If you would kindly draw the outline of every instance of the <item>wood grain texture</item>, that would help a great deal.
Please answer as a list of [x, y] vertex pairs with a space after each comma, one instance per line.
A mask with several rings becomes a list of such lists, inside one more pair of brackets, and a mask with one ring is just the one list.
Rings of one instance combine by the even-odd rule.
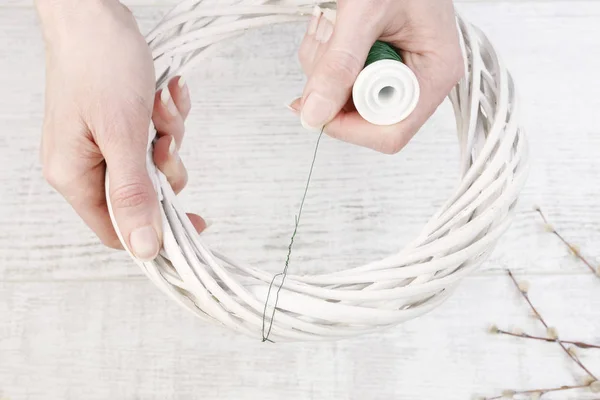
[[[600, 156], [600, 89], [598, 49], [600, 45], [599, 1], [458, 1], [459, 11], [487, 32], [515, 76], [523, 102], [524, 122], [529, 131], [533, 168], [515, 222], [479, 275], [470, 277], [444, 305], [424, 317], [378, 335], [336, 343], [268, 345], [199, 322], [152, 286], [125, 255], [104, 249], [64, 201], [42, 179], [37, 155], [43, 108], [43, 48], [29, 0], [2, 0], [0, 4], [0, 150], [0, 341], [0, 396], [11, 400], [130, 399], [274, 399], [463, 400], [475, 393], [493, 395], [506, 388], [525, 389], [575, 383], [581, 375], [556, 345], [487, 335], [486, 328], [491, 323], [543, 334], [501, 269], [509, 267], [532, 282], [531, 298], [563, 338], [600, 343], [600, 283], [549, 234], [544, 232], [531, 205], [541, 204], [554, 224], [595, 262], [600, 264]], [[182, 154], [192, 177], [182, 200], [214, 222], [205, 238], [222, 250], [273, 271], [280, 269], [316, 137], [304, 132], [282, 104], [300, 94], [304, 82], [295, 55], [304, 28], [298, 25], [254, 31], [227, 47], [189, 77], [194, 105]], [[328, 139], [323, 141], [292, 262], [295, 271], [333, 270], [383, 257], [409, 241], [448, 195], [459, 178], [452, 116], [446, 103], [405, 150], [395, 157], [384, 156]], [[143, 30], [148, 31], [175, 0], [130, 0]], [[600, 352], [587, 349], [580, 357], [596, 374], [600, 374]], [[597, 400], [590, 394], [565, 393], [547, 399]]]
[[[303, 79], [295, 55], [304, 27], [296, 25], [255, 31], [223, 48], [219, 55], [196, 70], [189, 78], [194, 105], [182, 154], [192, 178], [183, 198], [190, 208], [215, 222], [206, 235], [208, 241], [224, 251], [274, 272], [281, 267], [316, 137], [302, 130], [297, 121], [282, 105], [302, 92]], [[459, 4], [460, 12], [487, 32], [512, 70], [521, 93], [524, 119], [531, 141], [533, 168], [521, 201], [519, 216], [482, 272], [495, 273], [501, 266], [541, 273], [574, 273], [585, 272], [550, 235], [543, 235], [538, 218], [530, 211], [533, 204], [543, 205], [556, 225], [594, 259], [600, 255], [594, 244], [600, 240], [599, 176], [600, 120], [600, 80], [596, 79], [600, 58], [592, 56], [591, 49], [600, 47], [599, 2], [584, 2], [575, 8], [568, 2], [547, 2]], [[377, 259], [394, 252], [410, 240], [448, 195], [458, 180], [457, 156], [451, 112], [445, 103], [405, 150], [392, 158], [329, 139], [323, 141], [296, 246], [293, 264], [297, 271], [335, 270]], [[11, 95], [0, 97], [0, 120], [7, 135], [0, 136], [0, 180], [4, 188], [0, 201], [0, 225], [13, 227], [0, 232], [1, 280], [106, 279], [141, 274], [124, 255], [104, 249], [63, 200], [42, 181], [38, 159], [38, 146], [43, 107], [43, 48], [32, 10], [24, 8], [4, 8], [0, 14], [0, 56], [3, 72], [0, 84]], [[148, 30], [167, 9], [142, 7], [134, 10], [144, 31]]]
[[[476, 393], [491, 395], [507, 388], [524, 389], [575, 383], [582, 376], [555, 344], [533, 342], [487, 334], [486, 329], [491, 322], [503, 327], [519, 327], [531, 333], [544, 334], [543, 330], [528, 315], [529, 310], [506, 277], [473, 277], [466, 280], [451, 299], [434, 312], [384, 333], [335, 343], [269, 344], [236, 335], [217, 327], [207, 326], [178, 307], [144, 280], [79, 283], [0, 283], [3, 300], [0, 305], [0, 390], [11, 400], [32, 399], [92, 400], [117, 399], [288, 399], [292, 400], [325, 399], [464, 400]], [[587, 276], [555, 277], [530, 277], [532, 299], [563, 338], [600, 343], [600, 320], [596, 317], [600, 301], [599, 280]], [[600, 350], [581, 350], [581, 359], [591, 369], [600, 373]], [[566, 396], [548, 396], [547, 399], [594, 399], [584, 394], [571, 393]]]

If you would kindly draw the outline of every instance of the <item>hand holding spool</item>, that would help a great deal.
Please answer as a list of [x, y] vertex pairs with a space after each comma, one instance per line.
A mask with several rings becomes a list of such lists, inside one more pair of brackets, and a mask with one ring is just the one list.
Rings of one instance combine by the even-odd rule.
[[[364, 68], [357, 76], [352, 88], [352, 105], [361, 117], [370, 124], [383, 126], [396, 124], [407, 118], [415, 108], [418, 102], [420, 92], [418, 80], [413, 71], [403, 63], [400, 55], [391, 45], [378, 40], [373, 44], [365, 61]], [[315, 33], [321, 40], [311, 41], [310, 27], [302, 46], [314, 46], [318, 43], [327, 44], [333, 32], [333, 24], [335, 24], [335, 15], [332, 10], [322, 10], [317, 5], [313, 12], [313, 22], [318, 21]], [[305, 71], [312, 69], [307, 64], [309, 60], [304, 59], [301, 50], [301, 59]], [[319, 51], [314, 48], [311, 53]], [[316, 129], [305, 125], [309, 129]], [[296, 109], [299, 104], [295, 104]]]
[[[455, 19], [451, 1], [428, 0], [390, 3], [386, 12], [376, 13], [369, 9], [369, 2], [339, 1], [336, 10], [316, 7], [299, 52], [300, 63], [308, 79], [302, 98], [293, 102], [290, 106], [300, 113], [304, 127], [317, 131], [325, 124], [325, 133], [335, 138], [390, 154], [398, 152], [416, 133], [463, 75], [464, 65], [458, 38]], [[434, 7], [440, 12], [431, 12], [430, 7]]]

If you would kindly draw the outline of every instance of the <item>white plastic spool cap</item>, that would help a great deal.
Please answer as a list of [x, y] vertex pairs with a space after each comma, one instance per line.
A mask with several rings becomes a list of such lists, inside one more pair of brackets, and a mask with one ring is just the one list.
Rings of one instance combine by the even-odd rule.
[[418, 80], [410, 68], [401, 62], [394, 60], [381, 60], [373, 63], [364, 68], [357, 78], [353, 87], [353, 100], [358, 113], [368, 122], [375, 125], [393, 125], [407, 118], [414, 110], [419, 99], [420, 91]]

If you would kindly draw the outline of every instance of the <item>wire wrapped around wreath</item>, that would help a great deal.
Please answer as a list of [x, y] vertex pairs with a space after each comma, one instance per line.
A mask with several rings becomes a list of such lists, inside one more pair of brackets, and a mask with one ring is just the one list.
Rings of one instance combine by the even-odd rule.
[[[418, 237], [402, 250], [379, 261], [337, 272], [314, 275], [288, 275], [279, 293], [275, 317], [268, 322], [271, 341], [331, 340], [359, 335], [387, 328], [430, 311], [448, 298], [461, 279], [476, 269], [487, 257], [512, 220], [516, 201], [526, 178], [527, 162], [527, 145], [518, 118], [518, 105], [512, 78], [498, 57], [492, 45], [480, 30], [457, 16], [466, 74], [449, 95], [455, 114], [461, 162], [461, 180], [451, 196], [426, 225]], [[219, 324], [256, 338], [265, 338], [265, 309], [273, 310], [275, 296], [266, 304], [273, 275], [211, 249], [199, 237], [164, 176], [151, 162], [153, 130], [149, 138], [148, 165], [162, 208], [164, 245], [160, 255], [151, 262], [136, 261], [145, 273], [161, 290], [203, 320]], [[212, 7], [203, 5], [201, 0], [187, 0], [175, 7], [147, 37], [156, 62], [168, 60], [159, 77], [156, 88], [162, 88], [172, 77], [182, 74], [215, 52], [217, 44], [241, 35], [248, 30], [274, 24], [300, 21], [309, 18], [315, 2], [306, 0], [283, 0], [273, 4], [266, 0], [241, 0], [236, 5]], [[322, 6], [333, 10], [335, 2], [317, 2]], [[282, 286], [280, 277], [275, 279], [275, 287]], [[115, 229], [124, 242], [113, 218]]]

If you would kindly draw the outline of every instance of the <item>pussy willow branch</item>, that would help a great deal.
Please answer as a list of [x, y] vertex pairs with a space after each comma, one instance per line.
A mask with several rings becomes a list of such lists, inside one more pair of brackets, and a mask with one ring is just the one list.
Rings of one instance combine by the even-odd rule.
[[553, 225], [549, 223], [546, 217], [542, 211], [540, 207], [535, 207], [535, 211], [539, 214], [543, 221], [544, 221], [545, 225], [549, 232], [553, 234], [561, 240], [563, 244], [565, 244], [571, 252], [587, 266], [590, 271], [600, 277], [600, 267], [594, 267], [591, 262], [586, 259], [581, 253], [579, 249], [574, 245], [570, 243], [555, 229]]
[[[496, 328], [494, 333], [500, 334], [507, 335], [520, 338], [537, 340], [541, 341], [550, 342], [556, 342], [559, 340], [552, 338], [530, 335], [526, 333], [519, 333], [507, 331], [497, 328]], [[590, 344], [578, 341], [560, 340], [563, 343], [572, 345], [581, 348], [585, 349], [592, 348], [600, 349], [600, 345]]]
[[[566, 344], [581, 348], [593, 348], [600, 349], [600, 345], [594, 345], [577, 341], [567, 341], [559, 339], [556, 332], [550, 333], [555, 328], [550, 328], [531, 301], [528, 295], [527, 283], [520, 284], [515, 278], [511, 271], [507, 270], [509, 277], [521, 295], [526, 301], [533, 313], [536, 319], [539, 320], [546, 329], [550, 337], [543, 337], [531, 335], [520, 332], [519, 333], [502, 330], [493, 325], [491, 332], [501, 334], [528, 339], [549, 342], [556, 342], [575, 363], [587, 374], [586, 383], [580, 385], [564, 386], [553, 388], [518, 391], [508, 390], [504, 391], [502, 395], [496, 397], [484, 398], [484, 400], [495, 400], [505, 398], [513, 398], [517, 395], [529, 395], [533, 398], [538, 399], [546, 393], [587, 388], [595, 393], [600, 392], [600, 382], [590, 370], [583, 365], [576, 355], [573, 346], [570, 351], [565, 345]], [[546, 217], [539, 207], [535, 207], [535, 211], [539, 214], [545, 224], [546, 230], [553, 234], [580, 260], [586, 265], [591, 272], [600, 278], [600, 266], [596, 267], [581, 254], [579, 248], [567, 241], [548, 221]]]
[[[526, 291], [520, 289], [519, 284], [514, 276], [510, 270], [507, 270], [507, 272], [512, 281], [519, 292], [526, 301], [537, 318], [543, 325], [548, 331], [549, 326], [540, 314], [531, 301]], [[595, 380], [598, 380], [593, 373], [580, 362], [574, 355], [569, 352], [567, 348], [561, 340], [557, 338], [556, 342], [573, 361], [582, 369], [586, 372], [586, 374]]]
[[510, 398], [516, 395], [538, 395], [538, 398], [547, 393], [552, 392], [565, 391], [567, 390], [582, 389], [590, 387], [589, 383], [584, 385], [564, 386], [552, 388], [538, 389], [533, 390], [517, 391], [513, 391], [509, 390], [505, 391], [502, 395], [494, 397], [486, 398], [483, 400], [494, 400]]

